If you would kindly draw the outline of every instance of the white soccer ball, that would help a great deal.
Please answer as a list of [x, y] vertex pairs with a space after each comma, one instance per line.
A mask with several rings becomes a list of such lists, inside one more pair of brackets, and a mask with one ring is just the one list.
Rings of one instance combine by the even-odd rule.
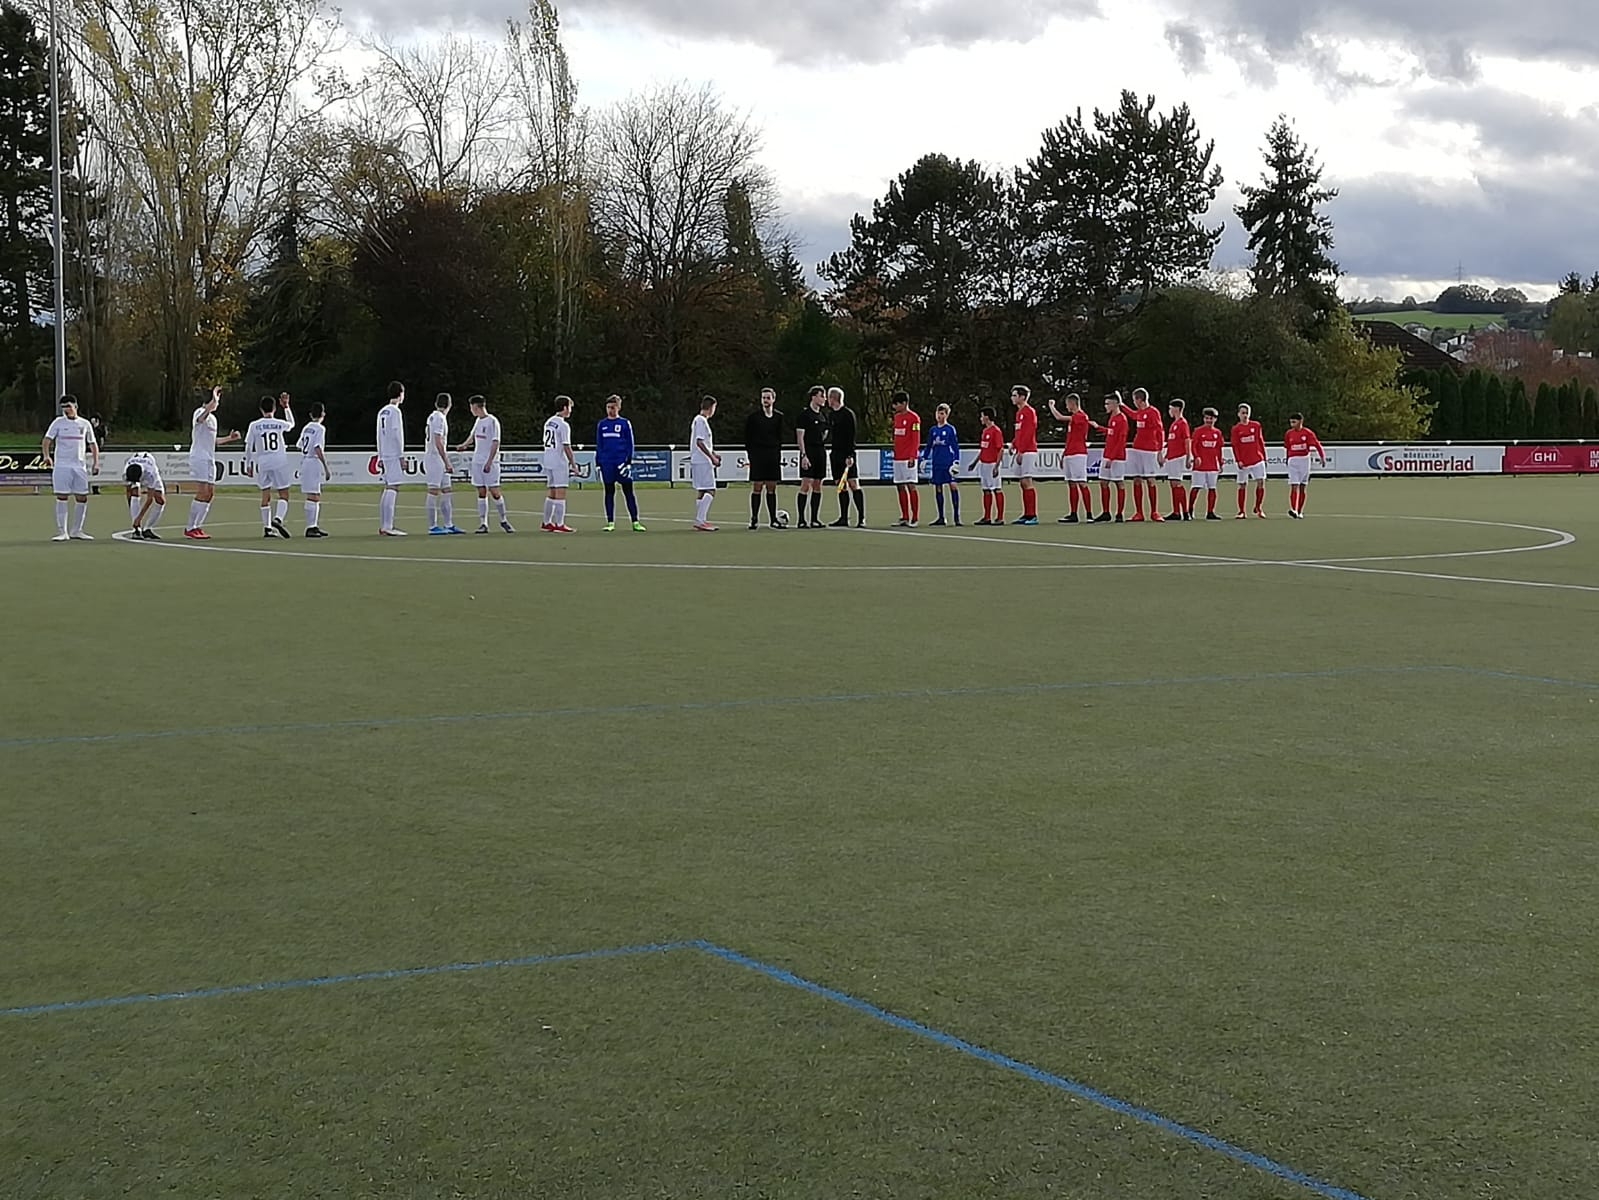
[[785, 510], [779, 510], [776, 517], [777, 525], [782, 528], [787, 528], [790, 524], [790, 514]]

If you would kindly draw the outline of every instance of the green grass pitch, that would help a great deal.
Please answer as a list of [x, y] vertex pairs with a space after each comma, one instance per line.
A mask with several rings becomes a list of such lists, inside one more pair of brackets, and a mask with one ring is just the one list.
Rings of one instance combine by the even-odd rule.
[[[418, 491], [402, 498], [403, 542], [376, 538], [372, 492], [330, 495], [324, 542], [263, 542], [250, 497], [220, 499], [210, 546], [121, 544], [121, 497], [93, 501], [90, 544], [53, 544], [48, 498], [0, 498], [4, 705], [0, 748], [0, 1196], [1295, 1198], [1314, 1188], [698, 950], [412, 975], [82, 1009], [41, 1005], [705, 939], [969, 1044], [1114, 1096], [1365, 1200], [1581, 1197], [1599, 1177], [1596, 738], [1599, 727], [1599, 519], [1592, 479], [1317, 481], [1306, 522], [1289, 522], [1279, 482], [1267, 522], [1061, 528], [1062, 485], [1045, 485], [1043, 528], [891, 531], [892, 491], [868, 492], [871, 531], [748, 532], [745, 491], [720, 493], [715, 536], [692, 533], [687, 489], [641, 492], [649, 533], [600, 533], [596, 493], [573, 494], [574, 538], [538, 534], [538, 493], [511, 492], [518, 536], [426, 538]], [[189, 499], [176, 496], [164, 532], [175, 540]]]

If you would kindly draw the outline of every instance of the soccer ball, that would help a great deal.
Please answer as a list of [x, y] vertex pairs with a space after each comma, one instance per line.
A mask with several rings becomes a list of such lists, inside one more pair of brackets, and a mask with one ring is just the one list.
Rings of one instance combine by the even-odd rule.
[[776, 519], [777, 525], [781, 528], [787, 528], [790, 524], [790, 514], [785, 510], [780, 510], [777, 514]]

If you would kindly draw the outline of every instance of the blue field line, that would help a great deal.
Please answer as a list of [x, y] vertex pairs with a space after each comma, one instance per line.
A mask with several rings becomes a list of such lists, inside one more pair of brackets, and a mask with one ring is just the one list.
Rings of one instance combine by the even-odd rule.
[[168, 1002], [184, 1001], [327, 987], [347, 984], [412, 979], [452, 974], [463, 974], [500, 969], [645, 956], [699, 948], [699, 942], [673, 942], [504, 959], [454, 963], [424, 967], [393, 969], [177, 991], [48, 1003], [0, 1009], [0, 1017], [22, 1017]]
[[1326, 1182], [1240, 1146], [1083, 1084], [974, 1044], [956, 1036], [896, 1014], [857, 997], [817, 983], [787, 970], [704, 940], [695, 945], [705, 953], [760, 974], [779, 983], [833, 1002], [895, 1029], [1000, 1068], [1180, 1138], [1332, 1200], [1367, 1200], [1358, 1193]]
[[1316, 670], [1021, 684], [762, 697], [705, 701], [660, 702], [464, 714], [441, 714], [400, 717], [353, 718], [333, 721], [273, 723], [85, 734], [60, 734], [0, 739], [0, 750], [71, 745], [111, 744], [188, 738], [274, 735], [541, 720], [717, 712], [891, 701], [896, 702], [1035, 695], [1099, 690], [1232, 685], [1325, 680], [1380, 675], [1405, 675], [1458, 669], [1424, 666], [1362, 666]]

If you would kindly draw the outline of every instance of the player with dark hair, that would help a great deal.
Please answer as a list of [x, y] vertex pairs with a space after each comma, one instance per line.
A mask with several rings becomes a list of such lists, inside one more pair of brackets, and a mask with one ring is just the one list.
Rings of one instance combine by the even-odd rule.
[[631, 422], [621, 416], [623, 401], [619, 395], [612, 395], [605, 401], [605, 417], [598, 422], [596, 433], [596, 465], [602, 477], [606, 515], [605, 532], [615, 530], [615, 502], [617, 487], [621, 488], [630, 516], [633, 532], [644, 532], [645, 528], [640, 521], [637, 501], [633, 485], [632, 468], [636, 448]]
[[387, 391], [388, 401], [378, 414], [376, 429], [376, 447], [381, 479], [384, 490], [380, 499], [380, 536], [405, 537], [405, 532], [395, 528], [398, 489], [404, 481], [403, 455], [405, 438], [401, 407], [405, 398], [405, 386], [397, 380], [389, 384]]
[[[292, 469], [289, 462], [287, 437], [296, 425], [288, 393], [283, 393], [277, 398], [262, 396], [259, 406], [261, 416], [248, 427], [245, 442], [245, 463], [253, 470], [261, 496], [261, 517], [265, 538], [292, 536], [284, 524], [288, 509], [289, 492], [292, 481]], [[276, 511], [273, 510], [272, 494], [277, 493]]]
[[[1125, 485], [1128, 461], [1128, 441], [1129, 425], [1127, 413], [1123, 410], [1121, 392], [1114, 392], [1104, 398], [1108, 421], [1105, 425], [1093, 424], [1094, 429], [1107, 435], [1102, 455], [1100, 475], [1101, 513], [1091, 520], [1095, 523], [1123, 522], [1125, 518], [1126, 492]], [[1117, 503], [1114, 518], [1110, 506], [1110, 485], [1113, 481], [1116, 486]]]
[[702, 399], [691, 429], [691, 481], [696, 494], [694, 530], [704, 532], [717, 532], [717, 527], [709, 522], [709, 514], [718, 486], [718, 470], [721, 465], [721, 455], [715, 451], [710, 420], [714, 417], [717, 406], [716, 398], [707, 394]]
[[164, 512], [166, 500], [158, 463], [149, 451], [138, 451], [129, 457], [125, 466], [126, 493], [129, 500], [132, 523], [132, 537], [139, 540], [161, 541], [154, 530]]
[[1253, 419], [1251, 407], [1247, 404], [1241, 404], [1238, 409], [1238, 423], [1231, 429], [1230, 440], [1235, 459], [1238, 490], [1238, 511], [1235, 519], [1246, 520], [1246, 501], [1249, 481], [1256, 482], [1254, 512], [1257, 518], [1266, 519], [1265, 505], [1267, 470], [1266, 442], [1261, 424]]
[[858, 426], [855, 413], [845, 405], [845, 394], [842, 388], [835, 387], [828, 389], [827, 398], [832, 413], [829, 435], [829, 454], [832, 478], [838, 482], [840, 518], [833, 523], [833, 527], [847, 527], [849, 523], [849, 499], [852, 494], [857, 515], [856, 527], [865, 527], [864, 497], [859, 482], [857, 466], [857, 446]]
[[817, 384], [810, 389], [807, 406], [795, 420], [796, 439], [800, 457], [800, 480], [797, 510], [797, 527], [802, 528], [822, 528], [819, 516], [822, 486], [827, 470], [827, 454], [826, 445], [832, 417], [826, 405], [827, 390]]
[[746, 417], [744, 440], [751, 489], [749, 529], [754, 530], [759, 527], [761, 500], [764, 493], [770, 528], [780, 528], [777, 506], [777, 487], [782, 477], [782, 454], [784, 443], [785, 417], [776, 408], [776, 391], [770, 387], [761, 389], [758, 405]]
[[1161, 455], [1165, 442], [1163, 421], [1159, 412], [1150, 402], [1148, 391], [1138, 387], [1132, 395], [1133, 408], [1129, 418], [1135, 426], [1132, 445], [1128, 452], [1127, 475], [1131, 478], [1135, 510], [1133, 522], [1144, 522], [1144, 496], [1147, 490], [1149, 509], [1148, 521], [1164, 522], [1158, 510], [1159, 502], [1157, 480], [1161, 470]]
[[306, 524], [305, 537], [313, 539], [329, 536], [320, 528], [319, 522], [322, 487], [332, 476], [325, 452], [326, 440], [325, 407], [320, 401], [310, 406], [308, 423], [303, 427], [298, 443], [302, 456], [299, 475], [299, 484], [303, 500]]
[[223, 389], [216, 385], [207, 401], [193, 412], [191, 422], [190, 477], [194, 484], [194, 493], [184, 537], [193, 540], [210, 540], [203, 527], [214, 499], [216, 475], [215, 451], [218, 446], [241, 440], [238, 430], [231, 431], [225, 436], [218, 438], [218, 423], [215, 414], [220, 404]]
[[1303, 519], [1311, 471], [1310, 454], [1314, 450], [1323, 469], [1327, 466], [1326, 453], [1316, 434], [1305, 426], [1303, 413], [1295, 413], [1290, 416], [1290, 427], [1284, 436], [1290, 489], [1289, 518]]
[[1217, 424], [1220, 415], [1215, 408], [1207, 407], [1202, 412], [1202, 424], [1193, 431], [1191, 442], [1191, 459], [1192, 473], [1188, 509], [1190, 515], [1194, 510], [1201, 490], [1207, 492], [1207, 521], [1221, 520], [1216, 511], [1220, 474], [1222, 470], [1226, 437]]
[[[1088, 440], [1093, 423], [1082, 407], [1080, 396], [1074, 393], [1066, 397], [1067, 412], [1063, 413], [1051, 401], [1049, 407], [1052, 416], [1067, 425], [1063, 457], [1063, 471], [1069, 492], [1069, 513], [1058, 520], [1064, 524], [1076, 524], [1083, 520], [1093, 521], [1092, 498], [1088, 482], [1089, 453]], [[1081, 508], [1083, 516], [1078, 516]]]
[[425, 431], [424, 469], [427, 488], [426, 504], [429, 534], [435, 536], [464, 532], [455, 527], [453, 512], [453, 472], [449, 457], [448, 432], [448, 417], [453, 405], [452, 396], [445, 391], [436, 395], [435, 410], [428, 415]]
[[901, 515], [898, 525], [902, 527], [915, 527], [919, 521], [919, 466], [922, 455], [921, 423], [919, 415], [911, 409], [909, 393], [897, 390], [890, 399], [893, 412], [893, 477], [898, 495]]
[[977, 466], [979, 483], [983, 493], [983, 518], [974, 524], [981, 526], [1004, 525], [1005, 499], [1002, 486], [1001, 469], [1005, 446], [1005, 434], [997, 423], [995, 409], [985, 405], [979, 412], [981, 430]]
[[1187, 502], [1188, 495], [1184, 480], [1190, 466], [1191, 429], [1186, 417], [1184, 400], [1174, 398], [1168, 406], [1169, 423], [1162, 457], [1170, 488], [1173, 508], [1167, 519], [1174, 521], [1191, 521], [1193, 517]]
[[1037, 492], [1034, 480], [1038, 466], [1037, 411], [1032, 407], [1029, 387], [1018, 385], [1012, 389], [1011, 399], [1016, 412], [1012, 447], [1019, 475], [1023, 513], [1014, 523], [1019, 525], [1034, 526], [1038, 525], [1037, 506]]
[[488, 412], [486, 400], [482, 395], [472, 395], [468, 402], [474, 421], [474, 426], [466, 441], [457, 447], [457, 451], [472, 453], [470, 479], [477, 492], [478, 535], [488, 535], [489, 506], [492, 498], [502, 530], [509, 534], [516, 532], [508, 519], [508, 508], [501, 489], [501, 449], [502, 431], [499, 419]]
[[542, 436], [543, 452], [543, 467], [546, 478], [547, 494], [541, 528], [544, 532], [568, 534], [576, 531], [566, 524], [567, 491], [577, 466], [573, 451], [569, 420], [573, 407], [572, 397], [559, 395], [554, 398], [552, 414], [545, 423]]

